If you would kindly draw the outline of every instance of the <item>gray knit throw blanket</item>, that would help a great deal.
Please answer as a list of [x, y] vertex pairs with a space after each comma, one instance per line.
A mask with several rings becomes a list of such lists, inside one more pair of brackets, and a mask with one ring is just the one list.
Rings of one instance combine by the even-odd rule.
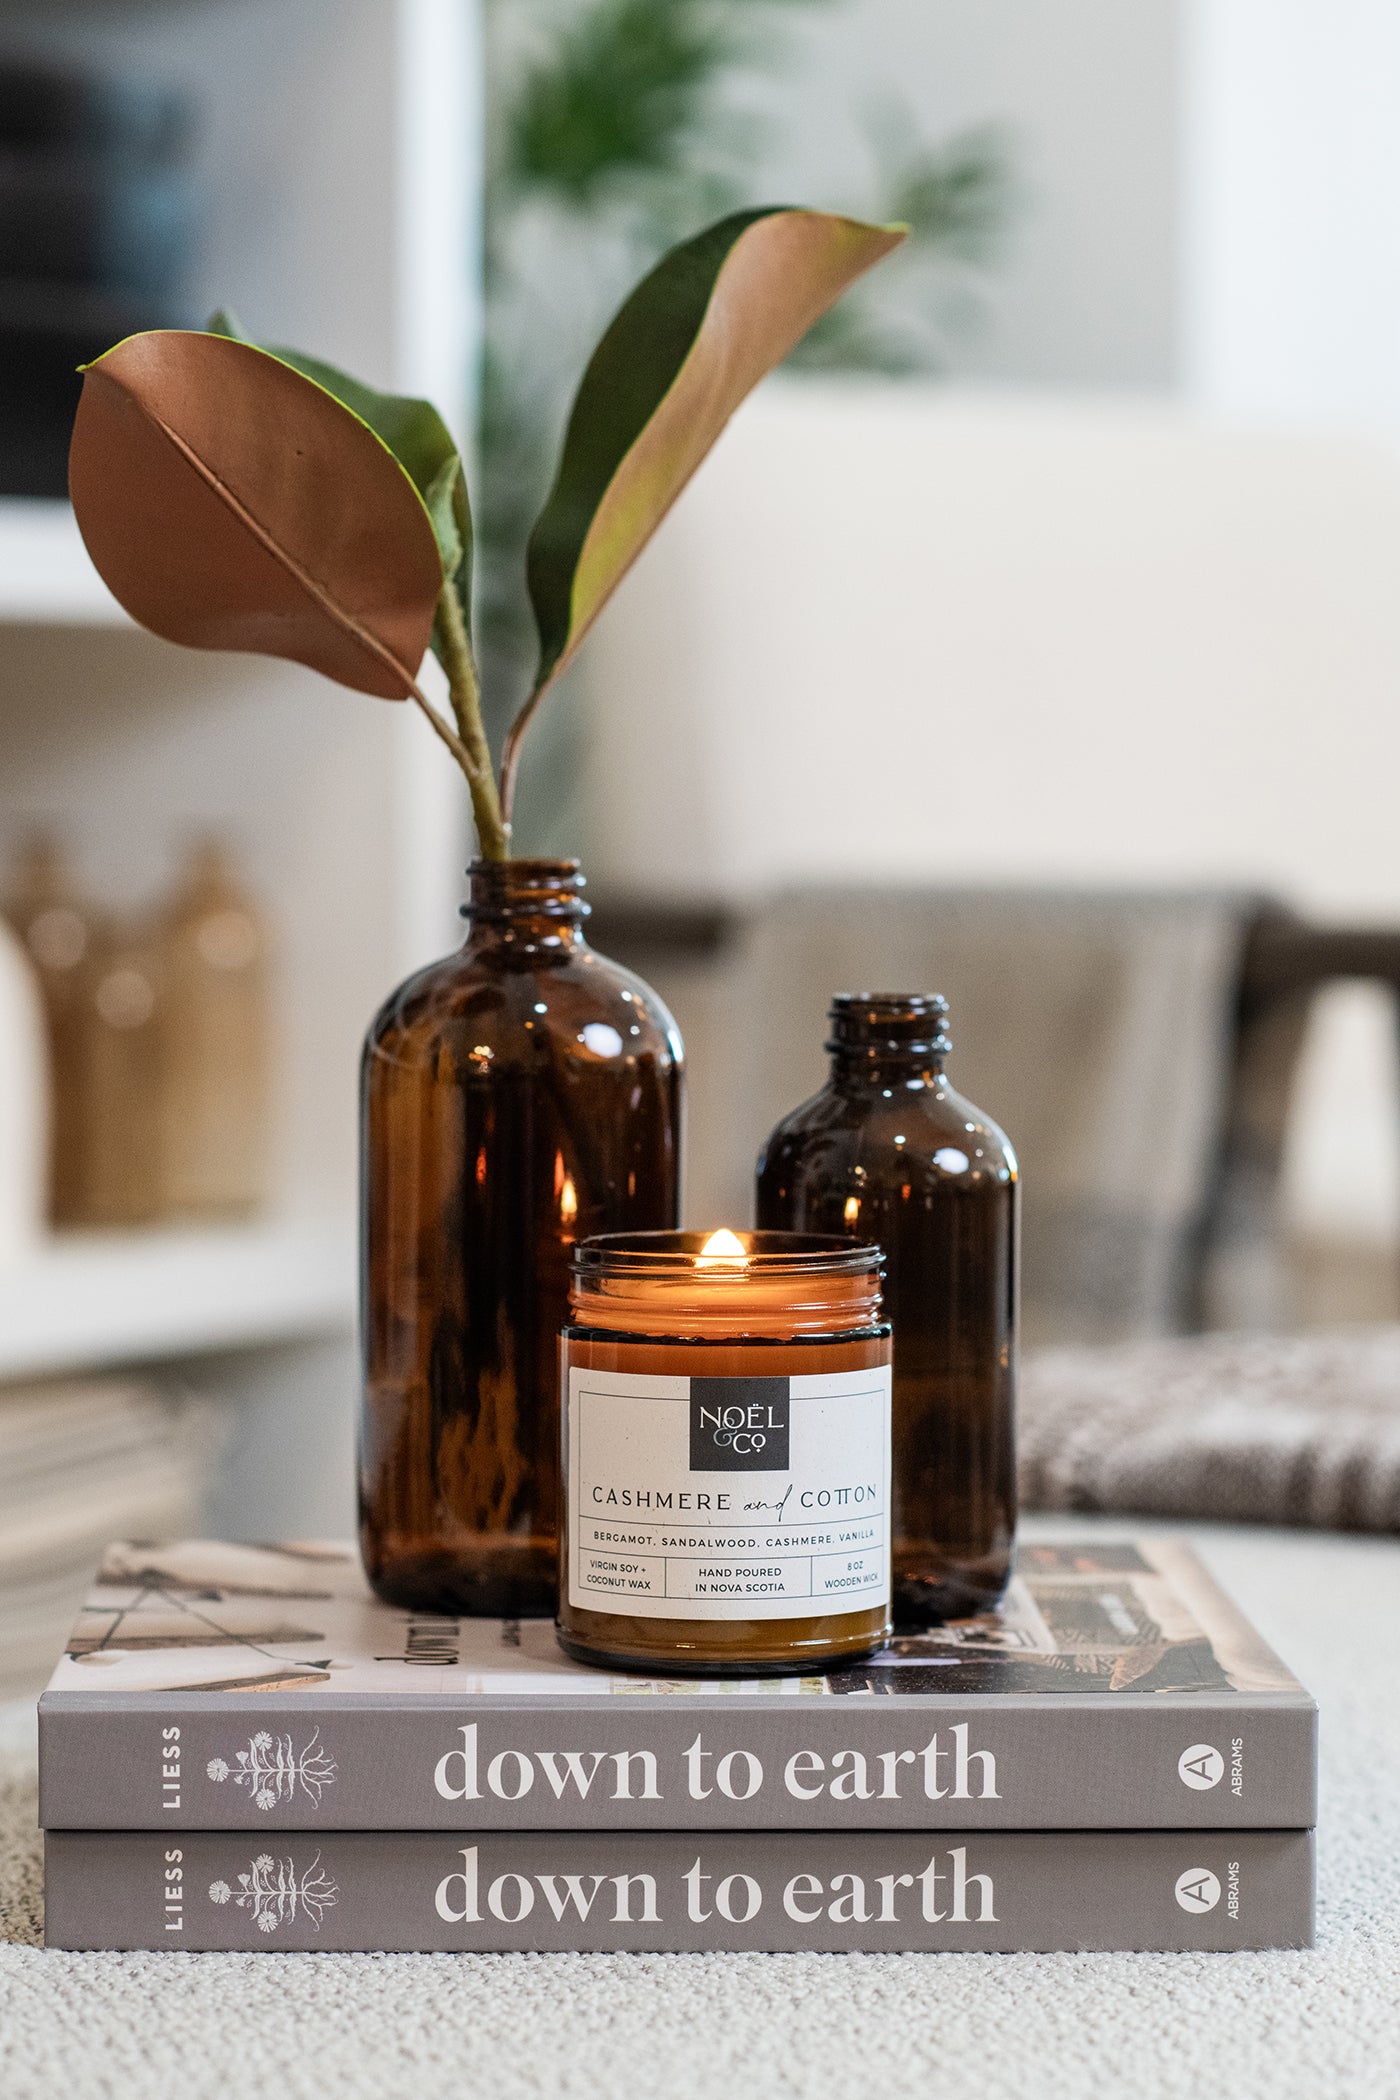
[[1400, 1326], [1273, 1336], [1210, 1335], [1107, 1347], [1058, 1349], [1030, 1356], [1023, 1371], [1018, 1429], [1020, 1494], [1027, 1509], [1120, 1512], [1400, 1534]]

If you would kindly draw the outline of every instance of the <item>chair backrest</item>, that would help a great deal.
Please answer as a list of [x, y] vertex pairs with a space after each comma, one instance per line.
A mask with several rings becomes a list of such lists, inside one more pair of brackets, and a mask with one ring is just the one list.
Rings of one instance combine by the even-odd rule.
[[[824, 1083], [827, 1004], [837, 990], [939, 990], [951, 1003], [950, 1083], [1004, 1126], [1018, 1150], [1024, 1175], [1024, 1288], [1027, 1333], [1037, 1341], [1172, 1332], [1197, 1325], [1211, 1304], [1217, 1214], [1229, 1207], [1221, 1169], [1232, 1114], [1242, 969], [1262, 904], [1246, 894], [1006, 889], [806, 890], [783, 892], [735, 913], [672, 915], [669, 939], [666, 913], [599, 911], [599, 944], [646, 975], [673, 1006], [687, 1040], [690, 1107], [686, 1215], [696, 1225], [749, 1220], [755, 1155], [775, 1121]], [[1269, 1210], [1256, 1185], [1248, 1216], [1256, 1229]], [[1277, 1251], [1252, 1247], [1256, 1269]], [[1257, 1147], [1250, 1163], [1257, 1181], [1265, 1151]]]

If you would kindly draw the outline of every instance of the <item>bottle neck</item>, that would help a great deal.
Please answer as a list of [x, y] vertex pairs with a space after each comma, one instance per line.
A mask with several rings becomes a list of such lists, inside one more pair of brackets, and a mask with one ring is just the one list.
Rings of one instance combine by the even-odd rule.
[[461, 913], [468, 923], [468, 946], [475, 950], [494, 946], [531, 954], [541, 950], [555, 952], [584, 946], [583, 922], [592, 908], [583, 899], [585, 880], [577, 860], [514, 859], [503, 861], [474, 860], [469, 870], [469, 895]]
[[841, 1091], [879, 1090], [920, 1086], [934, 1088], [942, 1084], [944, 1067], [942, 1056], [916, 1055], [873, 1048], [864, 1053], [843, 1047], [831, 1050], [830, 1071], [832, 1083]]

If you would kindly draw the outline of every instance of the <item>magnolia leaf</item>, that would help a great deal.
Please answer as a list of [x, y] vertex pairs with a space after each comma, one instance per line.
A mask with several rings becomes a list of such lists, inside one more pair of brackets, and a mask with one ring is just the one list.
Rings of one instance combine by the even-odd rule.
[[428, 510], [407, 471], [366, 423], [283, 359], [221, 334], [156, 330], [128, 338], [86, 368], [70, 454], [70, 493], [87, 549], [109, 588], [135, 620], [167, 639], [197, 648], [253, 651], [298, 661], [349, 687], [386, 698], [408, 698], [432, 634], [444, 569]]
[[589, 627], [753, 386], [780, 362], [855, 279], [898, 245], [906, 231], [790, 207], [773, 207], [730, 215], [670, 252], [629, 296], [599, 343], [575, 398], [556, 482], [531, 536], [527, 576], [542, 645], [535, 697], [571, 660]]
[[453, 581], [468, 634], [471, 629], [472, 524], [465, 475], [456, 444], [437, 409], [425, 399], [386, 393], [371, 387], [330, 364], [283, 345], [256, 343], [229, 309], [220, 309], [209, 319], [209, 332], [253, 345], [284, 362], [330, 393], [373, 431], [390, 450], [416, 487], [432, 522], [445, 576]]

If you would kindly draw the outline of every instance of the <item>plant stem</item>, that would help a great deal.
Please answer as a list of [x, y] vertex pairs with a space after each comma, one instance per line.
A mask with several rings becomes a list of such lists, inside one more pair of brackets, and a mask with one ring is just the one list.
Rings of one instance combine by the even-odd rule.
[[469, 784], [481, 853], [486, 860], [505, 860], [509, 854], [509, 827], [503, 815], [481, 712], [479, 681], [460, 601], [450, 579], [445, 582], [438, 602], [438, 623], [453, 710], [457, 723], [462, 765]]

